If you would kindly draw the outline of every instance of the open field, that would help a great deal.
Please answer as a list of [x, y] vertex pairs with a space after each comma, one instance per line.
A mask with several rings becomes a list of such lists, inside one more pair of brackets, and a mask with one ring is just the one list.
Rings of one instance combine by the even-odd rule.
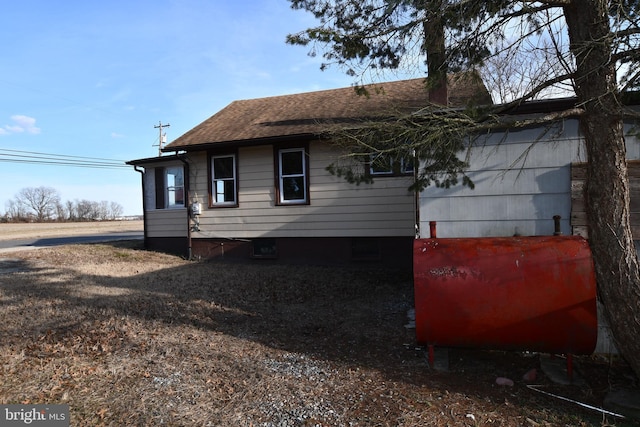
[[[0, 403], [62, 403], [70, 405], [71, 426], [88, 426], [569, 426], [636, 425], [629, 421], [617, 420], [532, 391], [522, 380], [523, 374], [539, 365], [537, 356], [514, 353], [450, 350], [449, 372], [435, 372], [428, 367], [424, 349], [415, 346], [413, 330], [405, 328], [407, 311], [412, 305], [412, 278], [395, 272], [368, 268], [290, 267], [263, 262], [251, 263], [192, 262], [173, 256], [141, 250], [139, 241], [108, 244], [76, 245], [4, 254], [0, 267]], [[635, 381], [619, 363], [608, 363], [592, 358], [578, 358], [577, 369], [586, 374], [587, 386], [555, 385], [541, 374], [535, 381], [549, 391], [600, 407], [607, 388]], [[496, 377], [512, 378], [514, 387], [496, 385]]]
[[4, 223], [0, 224], [0, 240], [24, 239], [78, 235], [106, 233], [114, 233], [134, 231], [141, 231], [145, 228], [141, 219], [137, 221], [102, 221], [80, 222], [65, 222], [25, 223]]

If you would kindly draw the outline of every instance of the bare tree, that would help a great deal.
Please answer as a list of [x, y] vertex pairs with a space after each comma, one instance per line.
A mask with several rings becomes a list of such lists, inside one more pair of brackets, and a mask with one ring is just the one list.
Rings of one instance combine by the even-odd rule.
[[116, 202], [111, 202], [110, 205], [110, 212], [109, 219], [114, 220], [119, 218], [123, 215], [124, 209], [122, 205]]
[[42, 187], [36, 188], [23, 188], [13, 199], [6, 202], [6, 209], [5, 216], [7, 221], [47, 221], [51, 220], [68, 221], [114, 220], [121, 216], [124, 210], [122, 206], [116, 202], [103, 201], [99, 202], [83, 200], [61, 202], [58, 192], [54, 188]]
[[95, 206], [97, 217], [96, 219], [102, 220], [106, 220], [109, 219], [109, 202], [107, 201], [100, 201], [102, 202], [97, 202], [96, 201]]
[[72, 201], [67, 201], [66, 204], [67, 219], [70, 221], [75, 221], [77, 217], [77, 209], [75, 203]]
[[56, 207], [60, 202], [60, 197], [57, 191], [53, 188], [41, 186], [36, 188], [31, 187], [22, 189], [16, 196], [16, 202], [25, 207], [35, 216], [36, 221], [40, 222], [53, 219], [56, 211]]
[[540, 38], [535, 48], [524, 50], [508, 49], [513, 40], [507, 39], [496, 40], [496, 44], [494, 54], [487, 57], [478, 69], [483, 81], [491, 92], [494, 102], [501, 104], [509, 103], [519, 99], [524, 95], [530, 93], [534, 94], [530, 99], [544, 99], [573, 96], [573, 88], [568, 81], [557, 83], [539, 92], [534, 90], [548, 79], [549, 75], [560, 75], [567, 72], [567, 65], [556, 47], [563, 42], [557, 40], [558, 34], [547, 30]]
[[79, 201], [77, 199], [75, 203], [76, 210], [75, 208], [76, 219], [79, 221], [87, 221], [95, 219], [95, 211], [93, 206], [93, 202], [84, 199]]
[[19, 203], [15, 200], [10, 200], [6, 202], [5, 207], [6, 210], [5, 215], [9, 221], [14, 222], [26, 221], [27, 217], [27, 213], [25, 207]]
[[60, 222], [63, 222], [67, 220], [68, 214], [64, 203], [63, 203], [59, 201], [56, 203], [55, 212], [56, 220]]

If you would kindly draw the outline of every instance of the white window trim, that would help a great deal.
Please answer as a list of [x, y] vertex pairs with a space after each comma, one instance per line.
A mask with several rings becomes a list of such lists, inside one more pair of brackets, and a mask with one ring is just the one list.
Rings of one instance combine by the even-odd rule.
[[[186, 193], [185, 195], [184, 176], [184, 168], [177, 166], [173, 166], [164, 168], [164, 178], [165, 208], [168, 209], [181, 209], [185, 208], [185, 201]], [[168, 177], [170, 171], [179, 171], [182, 178], [182, 186], [169, 186]], [[170, 189], [174, 189], [175, 192], [177, 188], [178, 189], [182, 189], [182, 203], [170, 204]]]
[[[369, 167], [370, 175], [375, 176], [388, 176], [393, 175], [393, 163], [390, 157], [386, 156], [382, 154], [375, 155], [370, 155], [370, 163]], [[390, 169], [379, 171], [375, 171], [373, 165], [379, 158], [385, 159], [388, 163], [388, 168]]]
[[[278, 150], [278, 166], [279, 204], [282, 205], [299, 205], [308, 203], [308, 191], [307, 193], [308, 184], [306, 150], [304, 147], [284, 149]], [[284, 199], [284, 193], [283, 182], [284, 178], [291, 178], [294, 177], [303, 177], [303, 198], [301, 199], [288, 200]], [[293, 152], [298, 152], [302, 154], [302, 174], [292, 174], [283, 176], [282, 169], [283, 165], [282, 156], [285, 153], [290, 153]]]
[[[389, 164], [389, 169], [381, 171], [375, 171], [373, 168], [373, 162], [379, 157], [384, 156], [383, 154], [379, 154], [374, 157], [374, 155], [371, 156], [369, 166], [369, 172], [371, 176], [394, 176], [409, 175], [414, 172], [414, 167], [409, 168], [406, 166], [411, 164], [410, 159], [404, 158], [404, 157], [399, 160], [387, 157]], [[399, 162], [398, 171], [396, 173], [396, 166]]]

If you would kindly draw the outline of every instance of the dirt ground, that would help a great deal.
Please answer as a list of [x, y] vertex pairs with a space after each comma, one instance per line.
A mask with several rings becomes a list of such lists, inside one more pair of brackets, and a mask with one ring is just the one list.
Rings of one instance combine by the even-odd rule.
[[[622, 361], [584, 357], [576, 359], [576, 369], [588, 381], [584, 386], [552, 384], [540, 371], [538, 354], [449, 350], [449, 372], [430, 370], [424, 349], [416, 345], [413, 330], [407, 327], [407, 312], [412, 306], [412, 278], [399, 273], [365, 266], [354, 268], [284, 266], [265, 262], [250, 263], [192, 262], [177, 257], [142, 250], [140, 242], [77, 245], [3, 254], [0, 264], [0, 403], [68, 403], [72, 426], [571, 426], [640, 425], [634, 421], [617, 419], [529, 389], [522, 376], [533, 368], [539, 370], [535, 382], [548, 392], [599, 407], [611, 387], [639, 385]], [[514, 380], [513, 387], [495, 384], [499, 376]]]
[[76, 235], [97, 234], [102, 233], [143, 231], [143, 220], [134, 220], [132, 221], [102, 221], [80, 222], [52, 223], [0, 223], [0, 240], [39, 238], [64, 236], [72, 234]]

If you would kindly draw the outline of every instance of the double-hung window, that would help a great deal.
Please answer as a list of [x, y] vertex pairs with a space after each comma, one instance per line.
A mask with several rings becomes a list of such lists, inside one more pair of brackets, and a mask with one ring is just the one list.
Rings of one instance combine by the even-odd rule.
[[184, 191], [184, 184], [183, 167], [169, 167], [165, 169], [166, 195], [166, 202], [167, 208], [181, 208], [185, 206]]
[[173, 167], [155, 168], [155, 209], [185, 208], [184, 168], [180, 166], [171, 166]]
[[211, 170], [211, 201], [212, 206], [238, 206], [237, 195], [237, 163], [235, 154], [226, 154], [224, 155], [213, 155], [210, 160]]
[[277, 181], [278, 204], [284, 205], [291, 204], [306, 204], [309, 202], [308, 193], [308, 165], [306, 151], [304, 147], [294, 148], [278, 149], [276, 159]]

